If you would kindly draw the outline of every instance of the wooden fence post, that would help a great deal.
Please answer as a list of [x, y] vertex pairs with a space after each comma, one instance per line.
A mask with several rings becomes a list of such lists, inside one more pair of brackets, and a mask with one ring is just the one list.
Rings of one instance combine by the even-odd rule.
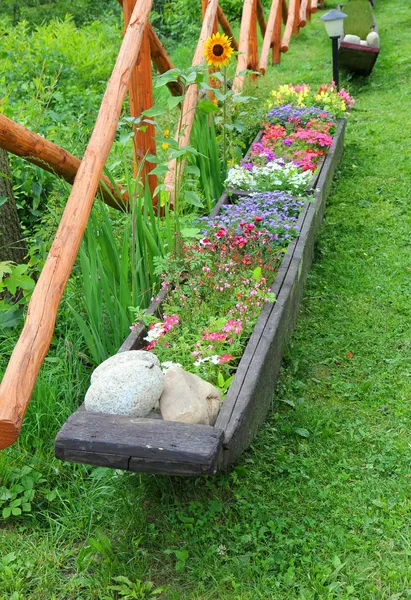
[[[199, 92], [197, 84], [191, 84], [187, 89], [182, 109], [181, 129], [176, 132], [175, 139], [179, 141], [179, 146], [183, 147], [189, 144], [195, 113]], [[218, 0], [208, 0], [207, 6], [200, 35], [192, 63], [194, 67], [205, 63], [204, 48], [204, 44], [207, 38], [212, 34], [217, 13]], [[164, 182], [170, 195], [170, 204], [174, 205], [174, 194], [176, 171], [176, 160], [171, 160], [168, 165], [168, 171], [166, 174]], [[180, 169], [179, 177], [183, 174]]]
[[[31, 131], [0, 113], [0, 147], [56, 175], [64, 179], [72, 185], [81, 163], [79, 159], [62, 148]], [[123, 210], [127, 208], [129, 197], [127, 192], [118, 183], [114, 188], [108, 177], [102, 175], [101, 180], [105, 186], [100, 185], [99, 191], [105, 203], [115, 208]], [[108, 188], [109, 192], [104, 187]]]
[[235, 51], [238, 51], [238, 44], [233, 34], [230, 24], [225, 15], [220, 5], [218, 5], [217, 12], [218, 19], [221, 27], [223, 31], [231, 40], [231, 45]]
[[[202, 14], [203, 20], [205, 16], [208, 3], [208, 0], [202, 0]], [[213, 27], [212, 34], [216, 34], [218, 31], [218, 16], [216, 13], [216, 18], [215, 16]]]
[[239, 39], [239, 51], [236, 74], [233, 85], [233, 89], [237, 92], [241, 91], [244, 84], [245, 76], [239, 74], [249, 68], [257, 69], [258, 63], [257, 35], [256, 28], [256, 0], [244, 0]]
[[262, 74], [264, 74], [267, 67], [271, 46], [273, 46], [273, 54], [274, 56], [276, 24], [278, 30], [278, 21], [279, 23], [281, 32], [281, 0], [272, 0], [270, 11], [268, 18], [266, 32], [263, 42], [259, 65], [259, 69]]
[[119, 118], [133, 68], [137, 60], [147, 20], [152, 4], [152, 0], [137, 0], [136, 4], [123, 40], [113, 71], [103, 98], [95, 126], [85, 152], [50, 251], [31, 298], [25, 324], [19, 339], [14, 349], [0, 387], [0, 450], [15, 442], [19, 434], [24, 416], [40, 369], [52, 338], [58, 307], [76, 258], [92, 207], [103, 169], [115, 137]]
[[272, 63], [273, 65], [281, 63], [281, 47], [282, 21], [282, 3], [280, 2], [277, 8], [277, 13], [275, 21], [272, 42]]
[[[132, 117], [137, 117], [141, 116], [142, 112], [152, 107], [154, 103], [153, 97], [152, 76], [151, 56], [149, 34], [149, 24], [147, 23], [145, 28], [138, 58], [130, 79], [129, 92], [130, 113]], [[155, 134], [155, 126], [151, 124], [144, 124], [145, 130], [139, 129], [140, 126], [136, 126], [134, 140], [134, 175], [137, 176], [140, 168], [143, 185], [145, 185], [147, 178], [152, 196], [154, 200], [154, 191], [157, 186], [157, 176], [149, 174], [157, 166], [145, 160], [146, 154], [156, 154], [156, 146], [154, 138]], [[123, 0], [123, 8], [125, 27], [129, 24], [131, 15], [137, 0]]]
[[256, 11], [257, 9], [257, 18], [259, 25], [261, 33], [262, 38], [264, 38], [266, 31], [267, 24], [265, 19], [264, 12], [264, 11], [261, 0], [257, 0]]

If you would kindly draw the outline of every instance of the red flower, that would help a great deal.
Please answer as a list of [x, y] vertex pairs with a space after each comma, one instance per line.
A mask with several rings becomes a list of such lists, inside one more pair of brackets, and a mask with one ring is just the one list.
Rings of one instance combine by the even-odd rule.
[[224, 354], [219, 357], [219, 363], [228, 363], [235, 357], [232, 355], [228, 354]]

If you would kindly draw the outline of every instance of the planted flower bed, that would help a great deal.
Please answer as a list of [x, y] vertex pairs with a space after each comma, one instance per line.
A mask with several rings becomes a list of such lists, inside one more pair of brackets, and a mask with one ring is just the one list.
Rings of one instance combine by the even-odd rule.
[[162, 263], [163, 287], [144, 317], [132, 326], [132, 332], [119, 351], [142, 349], [155, 352], [164, 370], [177, 366], [196, 374], [219, 388], [226, 395], [215, 424], [196, 424], [167, 421], [154, 414], [147, 418], [132, 418], [78, 410], [65, 424], [56, 439], [56, 455], [63, 459], [137, 471], [179, 474], [213, 473], [234, 461], [249, 444], [267, 413], [279, 371], [284, 345], [292, 330], [312, 256], [315, 233], [320, 223], [333, 174], [342, 152], [345, 120], [339, 119], [352, 102], [345, 91], [338, 95], [332, 88], [323, 88], [314, 95], [307, 86], [281, 86], [273, 95], [273, 105], [267, 114], [267, 122], [240, 165], [230, 170], [227, 180], [228, 187], [211, 215], [199, 221], [195, 237], [184, 245], [180, 254]]

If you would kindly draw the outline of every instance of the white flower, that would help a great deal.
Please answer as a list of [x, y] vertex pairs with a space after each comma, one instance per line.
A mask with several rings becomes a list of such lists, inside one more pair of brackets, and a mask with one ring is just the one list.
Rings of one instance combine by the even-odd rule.
[[203, 363], [211, 361], [212, 363], [216, 365], [219, 364], [219, 357], [218, 355], [214, 355], [212, 356], [203, 358], [198, 360], [194, 362], [194, 366], [199, 366]]
[[175, 363], [171, 361], [164, 361], [166, 362], [162, 362], [161, 365], [163, 367], [162, 372], [165, 373], [169, 370], [168, 369], [175, 367], [176, 368], [182, 368], [182, 365], [179, 363]]
[[148, 335], [143, 339], [149, 342], [151, 342], [161, 337], [165, 332], [164, 327], [162, 323], [156, 323], [150, 330], [149, 328]]

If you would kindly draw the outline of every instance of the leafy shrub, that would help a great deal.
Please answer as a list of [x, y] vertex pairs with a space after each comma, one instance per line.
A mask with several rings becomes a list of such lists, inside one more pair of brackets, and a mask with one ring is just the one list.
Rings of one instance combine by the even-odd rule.
[[7, 15], [12, 19], [14, 25], [23, 20], [27, 21], [31, 26], [38, 25], [56, 18], [64, 19], [67, 15], [71, 15], [77, 25], [82, 25], [101, 18], [102, 14], [106, 19], [112, 15], [120, 13], [120, 7], [116, 1], [95, 0], [3, 0], [0, 10], [0, 14]]

